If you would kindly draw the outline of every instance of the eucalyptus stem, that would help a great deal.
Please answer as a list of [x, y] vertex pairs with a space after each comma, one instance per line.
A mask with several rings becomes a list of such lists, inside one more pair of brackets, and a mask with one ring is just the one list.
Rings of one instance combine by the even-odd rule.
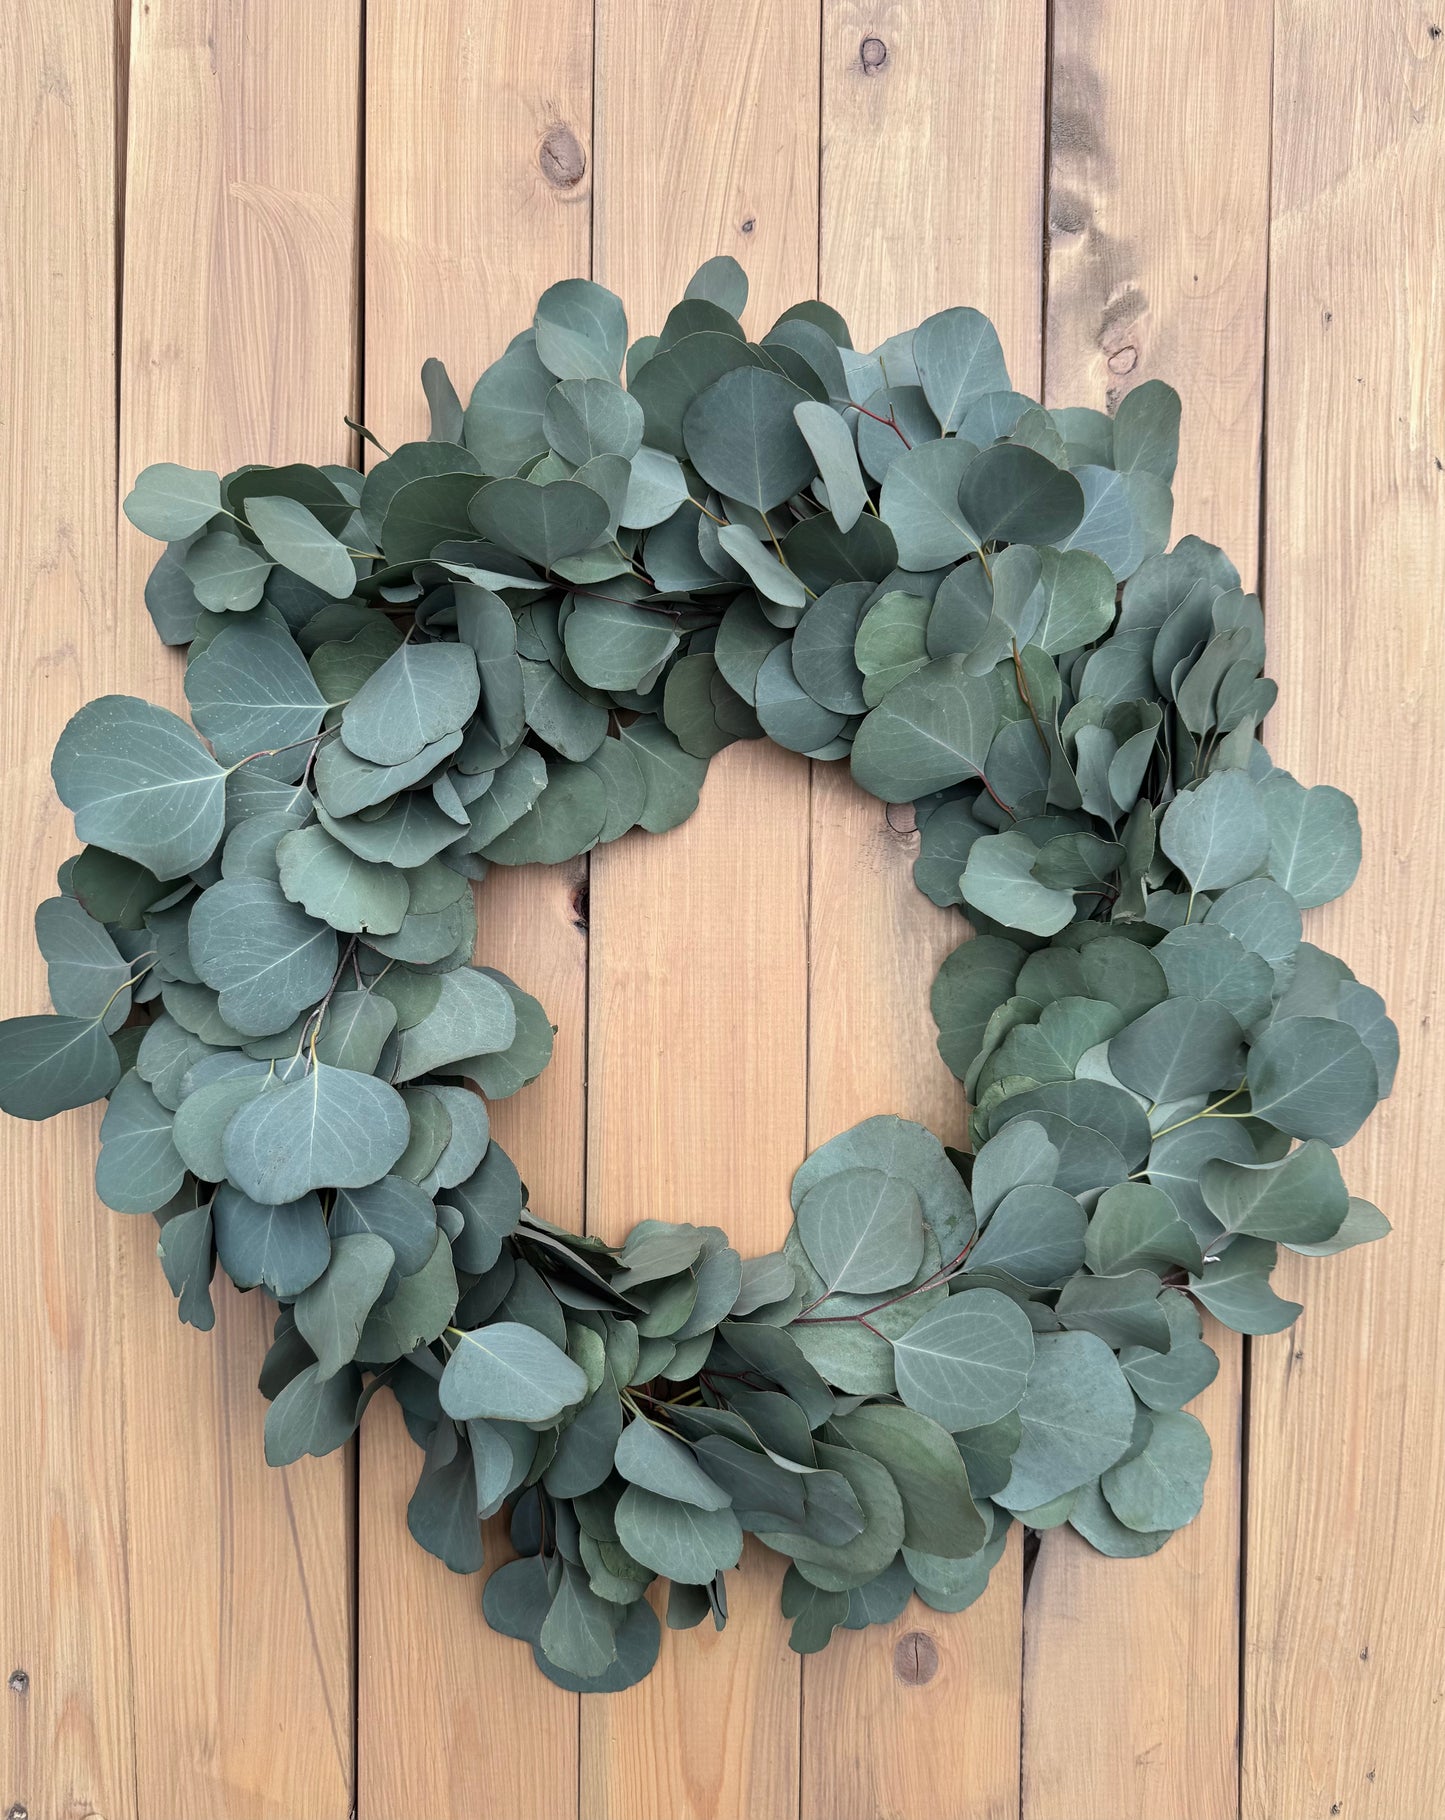
[[1155, 1141], [1160, 1137], [1179, 1129], [1199, 1119], [1208, 1117], [1241, 1118], [1253, 1116], [1249, 1111], [1226, 1113], [1218, 1110], [1246, 1090], [1247, 1082], [1242, 1082], [1239, 1086], [1213, 1104], [1152, 1134]]
[[224, 775], [229, 776], [246, 765], [259, 759], [272, 757], [287, 751], [309, 745], [314, 749], [319, 742], [334, 733], [336, 729], [322, 729], [315, 735], [296, 740], [274, 748], [264, 749], [253, 752], [226, 769]]

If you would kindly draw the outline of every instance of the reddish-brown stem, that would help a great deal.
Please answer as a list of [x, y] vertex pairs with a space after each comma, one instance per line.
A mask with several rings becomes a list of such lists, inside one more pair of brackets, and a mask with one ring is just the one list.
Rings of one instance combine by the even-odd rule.
[[1014, 812], [995, 792], [982, 770], [976, 767], [976, 775], [987, 793], [999, 808], [1007, 815], [1014, 819]]
[[314, 747], [334, 729], [323, 729], [315, 735], [288, 743], [278, 748], [264, 749], [248, 755], [229, 768], [226, 774], [229, 775], [243, 766], [257, 759], [272, 756], [308, 744]]
[[833, 1292], [827, 1292], [799, 1313], [791, 1324], [840, 1324], [858, 1322], [877, 1333], [866, 1318], [930, 1288], [946, 1284], [956, 1275], [976, 1242], [979, 1234], [975, 1232], [954, 1259], [942, 1266], [925, 1280], [858, 1312], [847, 1315], [807, 1318], [810, 1309], [816, 1307]]
[[899, 425], [893, 417], [884, 417], [872, 411], [861, 405], [854, 404], [849, 407], [857, 410], [861, 415], [892, 429], [903, 443], [905, 448], [911, 448], [911, 444]]

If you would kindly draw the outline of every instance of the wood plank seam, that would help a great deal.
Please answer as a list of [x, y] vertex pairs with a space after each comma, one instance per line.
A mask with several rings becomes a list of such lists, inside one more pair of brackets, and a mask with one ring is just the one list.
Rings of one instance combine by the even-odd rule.
[[[358, 426], [366, 424], [367, 186], [367, 105], [369, 0], [358, 0], [358, 29], [356, 127], [355, 231], [352, 422]], [[362, 1451], [366, 1444], [360, 1424], [347, 1448], [347, 1519], [350, 1560], [350, 1604], [351, 1648], [350, 1671], [351, 1711], [350, 1800], [348, 1820], [357, 1820], [361, 1803], [360, 1759], [362, 1682], [360, 1657], [362, 1612], [360, 1582], [361, 1541]], [[365, 442], [358, 427], [350, 433], [350, 464], [359, 470], [364, 466]]]
[[[1044, 19], [1040, 225], [1039, 274], [1038, 399], [1043, 402], [1048, 395], [1050, 245], [1053, 180], [1053, 150], [1056, 32], [1056, 8], [1060, 0], [1045, 0]], [[1029, 1655], [1028, 1601], [1039, 1550], [1038, 1533], [1024, 1539], [1019, 1584], [1019, 1683], [1017, 1812], [1021, 1819], [1026, 1815], [1029, 1703], [1026, 1696]]]
[[[114, 0], [112, 19], [114, 96], [113, 255], [114, 293], [112, 314], [113, 418], [113, 460], [110, 517], [114, 528], [112, 540], [112, 573], [118, 577], [121, 571], [120, 532], [122, 489], [121, 466], [123, 345], [124, 325], [131, 22], [132, 0]], [[120, 1380], [119, 1415], [121, 1434], [122, 1510], [122, 1550], [120, 1568], [125, 1597], [124, 1623], [129, 1699], [131, 1792], [132, 1813], [140, 1817], [140, 1766], [137, 1734], [136, 1669], [131, 1586], [131, 1510], [129, 1408], [125, 1379], [129, 1350], [122, 1344], [117, 1349]]]
[[[1247, 1654], [1250, 1547], [1250, 1471], [1253, 1423], [1254, 1340], [1244, 1335], [1240, 1343], [1240, 1401], [1238, 1431], [1237, 1704], [1235, 1733], [1236, 1815], [1242, 1817], [1244, 1805], [1244, 1749], [1248, 1693]], [[1270, 533], [1268, 510], [1269, 484], [1268, 450], [1270, 395], [1270, 360], [1271, 264], [1268, 251], [1272, 232], [1274, 159], [1277, 91], [1277, 35], [1274, 5], [1269, 11], [1269, 65], [1266, 182], [1266, 251], [1262, 325], [1263, 355], [1260, 382], [1258, 505], [1255, 545], [1257, 586], [1267, 626], [1269, 618], [1268, 566]]]

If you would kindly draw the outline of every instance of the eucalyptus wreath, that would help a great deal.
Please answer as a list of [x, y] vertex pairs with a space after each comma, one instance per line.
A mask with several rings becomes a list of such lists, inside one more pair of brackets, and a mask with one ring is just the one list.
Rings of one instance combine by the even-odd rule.
[[[1211, 1444], [1186, 1404], [1217, 1374], [1200, 1311], [1247, 1335], [1284, 1329], [1300, 1311], [1269, 1288], [1278, 1247], [1323, 1256], [1387, 1232], [1384, 1216], [1347, 1192], [1334, 1155], [1391, 1087], [1398, 1041], [1378, 995], [1302, 936], [1301, 913], [1346, 889], [1360, 857], [1354, 805], [1273, 766], [1257, 734], [1272, 701], [1260, 605], [1221, 550], [1188, 536], [1168, 551], [1180, 403], [1157, 381], [1128, 392], [1115, 413], [1045, 408], [1011, 388], [996, 332], [976, 310], [952, 308], [862, 354], [832, 308], [804, 301], [750, 342], [742, 270], [725, 258], [704, 265], [658, 334], [630, 345], [619, 299], [586, 280], [557, 284], [463, 406], [439, 362], [423, 369], [432, 429], [369, 467], [147, 468], [124, 508], [164, 548], [145, 593], [160, 638], [186, 647], [190, 720], [124, 695], [83, 706], [60, 736], [52, 777], [84, 843], [35, 917], [55, 1012], [3, 1025], [0, 1105], [31, 1120], [106, 1097], [96, 1187], [108, 1207], [157, 1219], [160, 1261], [186, 1323], [210, 1329], [214, 1269], [278, 1305], [260, 1380], [273, 1465], [342, 1447], [379, 1388], [394, 1394], [423, 1460], [407, 1516], [414, 1537], [460, 1575], [483, 1567], [480, 1519], [506, 1510], [516, 1554], [487, 1578], [482, 1610], [564, 1687], [609, 1692], [646, 1675], [660, 1646], [650, 1583], [666, 1579], [668, 1625], [721, 1624], [746, 1530], [789, 1561], [780, 1596], [797, 1651], [898, 1614], [912, 1593], [949, 1612], [978, 1598], [1014, 1519], [1035, 1530], [1066, 1523], [1106, 1555], [1147, 1556], [1199, 1511]], [[538, 1000], [473, 956], [474, 884], [494, 867], [563, 862], [637, 828], [658, 834], [692, 814], [710, 757], [736, 739], [759, 738], [850, 769], [864, 791], [915, 813], [920, 890], [974, 925], [932, 985], [940, 1053], [968, 1091], [967, 1149], [886, 1114], [824, 1142], [797, 1170], [782, 1249], [743, 1260], [717, 1227], [643, 1220], [617, 1248], [547, 1221], [489, 1131], [487, 1107], [540, 1075], [555, 1032]]]

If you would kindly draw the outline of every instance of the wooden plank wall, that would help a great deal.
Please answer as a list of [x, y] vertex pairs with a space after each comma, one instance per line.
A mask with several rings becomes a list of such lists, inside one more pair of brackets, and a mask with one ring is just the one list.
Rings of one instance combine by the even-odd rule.
[[[140, 468], [160, 458], [226, 470], [249, 460], [346, 459], [353, 449], [342, 419], [355, 402], [358, 0], [254, 0], [232, 7], [197, 0], [137, 1], [130, 24], [118, 394], [121, 492]], [[351, 1460], [343, 1454], [273, 1474], [263, 1464], [256, 1372], [271, 1326], [260, 1299], [222, 1293], [213, 1337], [180, 1326], [156, 1279], [154, 1227], [140, 1219], [124, 1223], [120, 1278], [128, 1542], [138, 1815], [242, 1814], [268, 1820], [339, 1808], [351, 1787], [353, 1750]], [[116, 641], [129, 688], [181, 706], [180, 662], [160, 648], [137, 610], [155, 546], [118, 519]]]
[[[1183, 449], [1176, 485], [1175, 534], [1192, 530], [1222, 544], [1254, 586], [1259, 518], [1270, 116], [1269, 0], [1186, 0], [1163, 8], [1144, 0], [1056, 0], [1052, 45], [1045, 402], [1113, 408], [1133, 384], [1163, 376], [1182, 393]], [[1026, 1606], [1022, 1812], [1026, 1820], [1145, 1820], [1186, 1812], [1194, 1820], [1226, 1820], [1238, 1804], [1238, 1627], [1243, 1341], [1211, 1320], [1209, 1338], [1222, 1360], [1218, 1378], [1193, 1406], [1210, 1431], [1214, 1459], [1202, 1515], [1159, 1554], [1137, 1562], [1104, 1559], [1066, 1527], [1044, 1535]], [[1156, 100], [1161, 93], [1190, 96], [1189, 130]], [[1091, 1697], [1082, 1709], [1075, 1690], [1087, 1684]]]
[[[0, 59], [12, 91], [0, 125], [0, 191], [8, 198], [0, 225], [0, 430], [5, 450], [0, 529], [11, 575], [3, 624], [5, 825], [0, 847], [0, 914], [16, 1011], [44, 1006], [46, 969], [33, 943], [32, 906], [53, 890], [55, 868], [74, 846], [69, 820], [51, 791], [47, 757], [67, 718], [87, 697], [133, 680], [149, 642], [143, 618], [117, 605], [114, 527], [116, 427], [114, 314], [117, 105], [112, 20], [85, 0], [0, 15]], [[0, 1267], [0, 1381], [7, 1406], [0, 1424], [0, 1535], [6, 1539], [0, 1593], [6, 1711], [0, 1725], [0, 1807], [23, 1799], [33, 1814], [102, 1812], [111, 1820], [135, 1820], [134, 1732], [126, 1564], [126, 1481], [121, 1356], [126, 1300], [117, 1279], [123, 1223], [99, 1218], [91, 1186], [99, 1109], [88, 1107], [38, 1127], [5, 1120], [0, 1135], [6, 1241]]]
[[[427, 432], [418, 371], [428, 355], [443, 357], [463, 390], [527, 318], [536, 296], [549, 282], [589, 270], [591, 187], [587, 143], [592, 88], [591, 13], [588, 0], [550, 0], [526, 9], [448, 0], [419, 9], [405, 0], [369, 0], [365, 69], [366, 181], [364, 396], [365, 418], [388, 448]], [[360, 1436], [358, 1709], [389, 1716], [358, 1731], [358, 1806], [362, 1815], [469, 1813], [481, 1802], [516, 1820], [549, 1820], [576, 1807], [578, 1701], [539, 1676], [519, 1676], [515, 1647], [482, 1625], [474, 1590], [416, 1547], [406, 1529], [405, 1507], [420, 1461], [391, 1399]], [[478, 954], [540, 998], [560, 1028], [553, 1062], [534, 1089], [493, 1109], [495, 1134], [524, 1170], [538, 1210], [580, 1228], [582, 1222], [587, 951], [584, 900], [586, 866], [497, 870], [479, 897]], [[489, 1526], [487, 1545], [493, 1560], [506, 1548], [501, 1520]], [[506, 1700], [480, 1692], [506, 1686]]]
[[[788, 1228], [788, 1184], [805, 1146], [809, 766], [802, 758], [762, 743], [731, 748], [712, 769], [699, 813], [667, 836], [601, 848], [592, 861], [587, 1214], [589, 1230], [616, 1241], [642, 1216], [722, 1224], [748, 1252], [776, 1248]], [[741, 257], [750, 272], [749, 324], [759, 334], [790, 301], [816, 288], [818, 10], [781, 0], [596, 0], [594, 275], [626, 299], [633, 333], [656, 332], [694, 268], [718, 251]], [[614, 1700], [583, 1700], [580, 1804], [590, 1820], [700, 1820], [724, 1812], [794, 1815], [798, 1784], [800, 1661], [789, 1652], [777, 1598], [780, 1569], [751, 1543], [728, 1602], [737, 1615], [722, 1636], [664, 1631], [663, 1656], [653, 1677]]]
[[[971, 301], [996, 320], [1015, 384], [1036, 392], [1039, 382], [1046, 10], [1041, 0], [1002, 7], [980, 0], [945, 8], [923, 0], [877, 9], [850, 0], [825, 5], [820, 293], [843, 311], [861, 347], [956, 301]], [[1021, 1549], [1015, 1535], [981, 1602], [960, 1622], [939, 1617], [914, 1601], [894, 1624], [836, 1635], [828, 1650], [805, 1662], [804, 1820], [866, 1820], [884, 1813], [948, 1820], [965, 1800], [980, 1820], [1017, 1814], [1020, 1709]], [[840, 766], [814, 767], [812, 961], [808, 1134], [814, 1144], [876, 1112], [897, 1112], [961, 1143], [962, 1091], [938, 1058], [927, 993], [937, 967], [965, 933], [957, 918], [932, 907], [912, 883], [913, 837], [895, 833], [880, 806], [858, 792]], [[967, 183], [940, 149], [955, 138], [966, 92], [969, 144], [979, 148], [980, 168]], [[919, 1748], [930, 1737], [950, 1739], [949, 1749]]]
[[[123, 0], [34, 0], [0, 17], [12, 102], [0, 131], [0, 522], [14, 578], [5, 628], [7, 810], [0, 859], [13, 1012], [43, 1000], [28, 918], [71, 840], [45, 771], [64, 718], [105, 688], [179, 701], [178, 673], [139, 606], [149, 547], [115, 516], [118, 494], [146, 460], [354, 459], [342, 415], [359, 413], [389, 447], [419, 431], [419, 362], [440, 353], [464, 389], [556, 277], [591, 273], [623, 294], [636, 332], [652, 329], [697, 262], [728, 250], [751, 272], [755, 329], [797, 296], [826, 295], [865, 343], [952, 301], [978, 303], [998, 321], [1016, 382], [1058, 402], [1112, 404], [1142, 378], [1168, 377], [1186, 400], [1176, 528], [1218, 537], [1262, 581], [1282, 699], [1270, 731], [1280, 762], [1357, 794], [1368, 837], [1359, 890], [1309, 923], [1389, 998], [1406, 1043], [1397, 1095], [1350, 1151], [1350, 1178], [1397, 1222], [1388, 1245], [1281, 1273], [1307, 1310], [1295, 1332], [1243, 1346], [1224, 1335], [1222, 1374], [1201, 1404], [1217, 1459], [1201, 1521], [1150, 1561], [1112, 1564], [1052, 1531], [1026, 1574], [1016, 1538], [984, 1600], [956, 1619], [919, 1609], [799, 1663], [776, 1611], [776, 1568], [748, 1556], [725, 1635], [669, 1635], [654, 1679], [614, 1700], [565, 1696], [482, 1624], [475, 1596], [404, 1533], [415, 1453], [384, 1401], [347, 1457], [267, 1471], [253, 1377], [267, 1329], [253, 1298], [222, 1296], [215, 1335], [177, 1328], [147, 1221], [120, 1221], [90, 1199], [95, 1114], [4, 1131], [0, 1561], [0, 1812], [34, 1820], [1115, 1820], [1431, 1820], [1445, 1809], [1445, 1443], [1440, 1436], [1445, 1246], [1430, 1190], [1445, 1170], [1436, 1010], [1445, 955], [1445, 643], [1438, 600], [1445, 536], [1440, 197], [1445, 186], [1445, 33], [1420, 0], [907, 0]], [[482, 894], [479, 951], [542, 998], [561, 1028], [553, 1068], [495, 1120], [547, 1214], [613, 1237], [644, 1214], [718, 1221], [759, 1251], [786, 1229], [788, 1179], [807, 1147], [876, 1110], [960, 1129], [959, 1092], [934, 1055], [926, 985], [961, 930], [913, 891], [910, 844], [832, 768], [753, 746], [724, 754], [689, 825], [552, 872], [493, 877]]]
[[1265, 571], [1282, 708], [1271, 730], [1280, 761], [1308, 778], [1329, 777], [1359, 799], [1365, 858], [1355, 892], [1307, 918], [1307, 936], [1336, 950], [1387, 999], [1401, 1030], [1402, 1062], [1396, 1093], [1346, 1153], [1351, 1186], [1384, 1207], [1396, 1225], [1388, 1244], [1351, 1253], [1317, 1274], [1291, 1259], [1279, 1287], [1306, 1305], [1294, 1331], [1256, 1344], [1251, 1392], [1242, 1808], [1246, 1820], [1297, 1814], [1433, 1816], [1445, 1803], [1445, 1425], [1445, 1228], [1439, 1215], [1445, 1061], [1439, 1034], [1445, 978], [1445, 880], [1440, 802], [1445, 785], [1445, 361], [1441, 202], [1445, 189], [1445, 17], [1432, 7], [1392, 3], [1343, 14], [1327, 0], [1280, 0], [1276, 15]]

